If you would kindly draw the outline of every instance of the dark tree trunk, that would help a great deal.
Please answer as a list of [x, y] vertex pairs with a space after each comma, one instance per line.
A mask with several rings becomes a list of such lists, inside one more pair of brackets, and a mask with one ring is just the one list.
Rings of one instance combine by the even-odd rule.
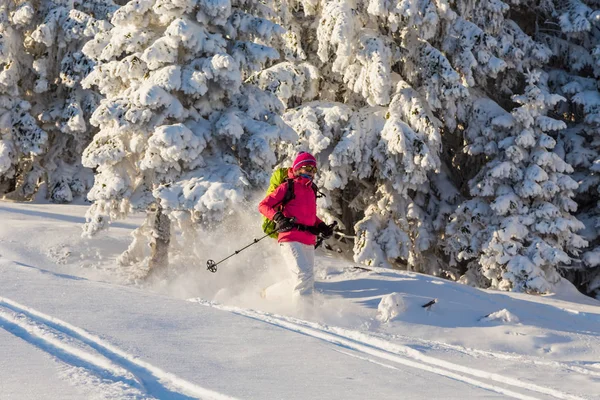
[[167, 215], [163, 213], [162, 207], [158, 204], [154, 213], [152, 227], [151, 226], [153, 238], [150, 243], [151, 251], [151, 256], [149, 264], [150, 273], [154, 273], [161, 270], [164, 271], [168, 267], [169, 259], [170, 231], [170, 221]]

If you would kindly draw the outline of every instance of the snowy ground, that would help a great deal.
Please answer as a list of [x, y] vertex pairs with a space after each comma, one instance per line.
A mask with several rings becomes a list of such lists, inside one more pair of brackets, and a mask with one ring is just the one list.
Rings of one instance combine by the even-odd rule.
[[[116, 266], [115, 258], [127, 247], [130, 232], [140, 218], [114, 224], [110, 231], [93, 240], [79, 238], [85, 205], [0, 204], [0, 399], [194, 399], [375, 399], [400, 396], [404, 399], [518, 398], [523, 399], [600, 399], [600, 303], [579, 294], [566, 282], [555, 295], [541, 297], [485, 291], [418, 274], [378, 269], [366, 271], [323, 252], [318, 258], [319, 309], [308, 316], [297, 312], [286, 300], [270, 301], [260, 298], [261, 289], [276, 281], [282, 274], [274, 241], [263, 241], [221, 265], [215, 275], [205, 270], [206, 258], [220, 259], [261, 235], [254, 216], [201, 238], [204, 245], [187, 251], [175, 261], [174, 271], [168, 281], [142, 285], [130, 283], [124, 270]], [[438, 302], [427, 308], [421, 307], [435, 298]]]

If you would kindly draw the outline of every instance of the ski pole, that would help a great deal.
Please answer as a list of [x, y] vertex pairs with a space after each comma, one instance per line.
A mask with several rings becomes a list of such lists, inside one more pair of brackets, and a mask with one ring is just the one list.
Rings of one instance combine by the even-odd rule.
[[218, 265], [249, 247], [257, 243], [263, 239], [267, 237], [276, 232], [277, 231], [273, 231], [273, 232], [268, 233], [262, 237], [257, 239], [253, 239], [253, 242], [242, 248], [238, 250], [237, 250], [232, 254], [218, 262], [215, 263], [213, 260], [209, 259], [207, 262], [207, 269], [211, 272], [216, 273], [217, 271], [217, 265]]
[[[217, 271], [217, 265], [236, 255], [247, 248], [257, 243], [263, 239], [277, 232], [277, 230], [273, 230], [273, 231], [268, 233], [262, 237], [257, 239], [253, 239], [253, 242], [244, 247], [240, 249], [235, 251], [235, 252], [224, 259], [220, 261], [215, 263], [213, 260], [209, 259], [207, 262], [207, 269], [211, 272], [216, 273]], [[296, 219], [291, 217], [290, 221], [292, 222]]]

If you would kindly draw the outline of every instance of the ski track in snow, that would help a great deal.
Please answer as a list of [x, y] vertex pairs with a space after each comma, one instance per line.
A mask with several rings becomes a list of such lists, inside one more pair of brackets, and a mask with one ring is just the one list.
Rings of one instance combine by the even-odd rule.
[[[332, 327], [291, 317], [283, 316], [249, 309], [227, 306], [197, 298], [187, 300], [188, 301], [215, 308], [271, 324], [292, 331], [322, 340], [344, 348], [356, 351], [364, 355], [419, 369], [518, 399], [533, 399], [537, 398], [505, 388], [509, 386], [549, 396], [559, 399], [576, 400], [586, 400], [584, 398], [547, 387], [521, 381], [517, 379], [460, 365], [429, 356], [409, 347], [401, 345], [361, 332], [342, 328]], [[368, 357], [353, 355], [351, 356], [380, 365], [387, 368], [396, 369], [396, 367]], [[598, 375], [594, 372], [583, 368], [571, 367], [571, 370], [585, 374]], [[471, 377], [483, 379], [494, 383], [488, 383]]]
[[[111, 381], [127, 389], [129, 398], [149, 398], [183, 400], [190, 399], [229, 400], [234, 398], [199, 386], [165, 371], [147, 362], [142, 361], [98, 337], [78, 327], [3, 297], [0, 297], [0, 327], [49, 354], [59, 360], [76, 368], [81, 368], [100, 378], [102, 382]], [[86, 346], [95, 350], [98, 354], [85, 350]]]
[[[496, 359], [515, 361], [532, 365], [537, 366], [549, 367], [555, 369], [568, 370], [580, 374], [600, 377], [600, 373], [588, 368], [599, 369], [594, 365], [588, 365], [587, 368], [581, 366], [568, 364], [563, 362], [555, 361], [547, 361], [532, 359], [526, 359], [523, 355], [498, 352], [477, 349], [435, 341], [412, 337], [399, 335], [390, 335], [389, 339], [396, 339], [415, 342], [434, 350], [450, 350], [462, 353], [468, 356], [481, 356], [489, 358]], [[382, 338], [380, 340], [386, 340]]]

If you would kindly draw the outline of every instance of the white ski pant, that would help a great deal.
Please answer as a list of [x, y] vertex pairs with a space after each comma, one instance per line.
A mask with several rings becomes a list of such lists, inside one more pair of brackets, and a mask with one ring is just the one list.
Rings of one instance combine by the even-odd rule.
[[312, 302], [314, 287], [314, 246], [296, 242], [283, 242], [279, 244], [284, 259], [292, 275], [293, 285], [293, 294], [294, 300], [304, 299]]

